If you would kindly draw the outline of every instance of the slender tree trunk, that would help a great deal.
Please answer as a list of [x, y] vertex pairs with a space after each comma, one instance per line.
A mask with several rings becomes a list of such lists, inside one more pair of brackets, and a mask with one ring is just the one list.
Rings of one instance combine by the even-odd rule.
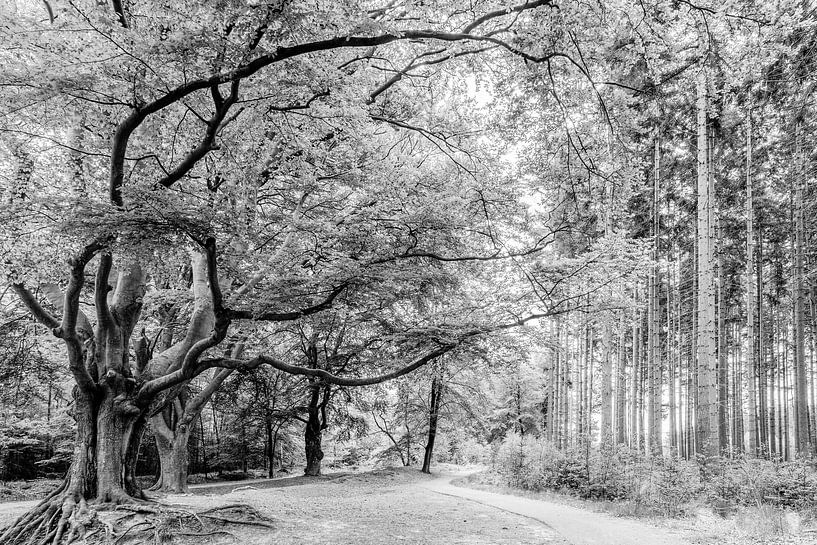
[[200, 414], [198, 419], [202, 441], [202, 459], [203, 471], [205, 482], [208, 478], [208, 471], [207, 448], [207, 444], [204, 425], [204, 419], [202, 414]]
[[679, 352], [673, 341], [675, 334], [673, 315], [673, 285], [675, 282], [675, 273], [668, 271], [667, 278], [667, 326], [668, 330], [667, 341], [667, 351], [668, 373], [667, 377], [669, 401], [669, 431], [671, 456], [676, 457], [678, 453], [677, 426], [676, 370], [676, 356]]
[[797, 456], [805, 456], [811, 453], [812, 449], [809, 430], [808, 379], [805, 355], [805, 301], [804, 258], [805, 236], [803, 195], [806, 175], [805, 168], [805, 158], [801, 142], [801, 129], [799, 123], [795, 131], [797, 168], [794, 208], [795, 212], [794, 275], [794, 327], [795, 337], [794, 341], [795, 367], [795, 401], [797, 452]]
[[569, 389], [568, 385], [569, 375], [569, 364], [570, 360], [569, 355], [565, 353], [562, 344], [564, 338], [561, 319], [557, 316], [556, 321], [556, 326], [557, 330], [556, 337], [557, 354], [560, 372], [560, 390], [561, 394], [559, 398], [559, 438], [558, 442], [560, 448], [567, 448], [569, 441]]
[[777, 453], [776, 405], [775, 392], [777, 365], [776, 358], [776, 351], [775, 316], [777, 312], [773, 305], [771, 309], [769, 333], [769, 357], [767, 390], [769, 426], [768, 424], [769, 434], [768, 448], [770, 457], [774, 459]]
[[411, 466], [413, 462], [413, 458], [412, 449], [413, 445], [409, 414], [410, 414], [410, 400], [408, 390], [405, 386], [402, 389], [402, 401], [403, 423], [405, 432], [406, 444], [405, 450], [406, 454], [405, 467]]
[[651, 455], [662, 456], [662, 436], [661, 431], [662, 425], [662, 365], [661, 342], [660, 305], [660, 275], [658, 265], [660, 246], [660, 220], [659, 199], [660, 177], [660, 140], [656, 130], [656, 135], [654, 139], [654, 164], [651, 232], [653, 240], [652, 262], [649, 279], [648, 339], [647, 386], [648, 399], [647, 404], [647, 434], [648, 450]]
[[437, 432], [438, 421], [441, 405], [444, 390], [444, 386], [439, 374], [435, 374], [432, 380], [429, 409], [429, 421], [428, 436], [424, 454], [424, 458], [421, 472], [429, 474]]
[[768, 369], [766, 353], [766, 328], [764, 320], [763, 303], [763, 296], [764, 292], [763, 285], [764, 281], [763, 270], [763, 241], [762, 232], [759, 232], [757, 241], [758, 259], [757, 282], [757, 322], [758, 332], [757, 336], [758, 348], [757, 362], [758, 370], [758, 405], [759, 439], [758, 444], [762, 455], [767, 458], [768, 452], [768, 421], [767, 388], [766, 382]]
[[586, 405], [584, 410], [585, 422], [585, 432], [584, 445], [586, 450], [588, 449], [593, 435], [593, 422], [592, 417], [593, 397], [594, 389], [593, 385], [594, 375], [594, 360], [593, 356], [594, 352], [594, 328], [591, 326], [586, 329], [585, 338], [586, 345], [585, 378], [586, 391], [585, 400]]
[[684, 262], [680, 254], [677, 260], [676, 272], [677, 280], [677, 347], [678, 351], [677, 360], [678, 390], [677, 389], [678, 411], [677, 423], [678, 427], [678, 440], [679, 456], [684, 459], [688, 458], [687, 430], [689, 423], [687, 418], [688, 396], [686, 392], [686, 378], [689, 373], [690, 354], [691, 354], [689, 338], [690, 332], [688, 321], [689, 314], [685, 314], [686, 304], [686, 292], [684, 288], [686, 281], [681, 280], [688, 275], [682, 275]]
[[265, 453], [268, 464], [268, 478], [275, 478], [274, 460], [275, 446], [273, 436], [273, 429], [271, 412], [268, 408], [265, 412], [265, 423], [266, 445], [266, 451]]
[[741, 352], [740, 334], [739, 323], [733, 321], [732, 333], [733, 339], [739, 340], [735, 345], [735, 352], [733, 372], [733, 386], [732, 407], [733, 429], [733, 438], [732, 442], [737, 453], [745, 453], [744, 428], [743, 401], [743, 379], [745, 370], [743, 366], [743, 356]]
[[719, 448], [718, 427], [717, 382], [717, 361], [715, 335], [715, 287], [714, 283], [713, 228], [714, 194], [709, 173], [710, 163], [708, 155], [708, 123], [707, 119], [708, 101], [708, 82], [705, 68], [702, 66], [698, 76], [697, 88], [698, 134], [698, 203], [697, 207], [698, 241], [698, 337], [697, 341], [698, 383], [696, 406], [696, 417], [697, 452], [709, 457], [717, 457]]
[[[629, 443], [630, 449], [638, 449], [638, 432], [637, 428], [638, 418], [638, 388], [640, 379], [638, 366], [639, 356], [639, 345], [638, 341], [639, 335], [639, 330], [638, 325], [639, 319], [638, 312], [634, 312], [632, 320], [632, 330], [631, 334], [632, 338], [631, 371], [630, 398], [630, 414]], [[638, 288], [635, 289], [637, 294]]]
[[718, 330], [717, 343], [718, 350], [717, 365], [718, 393], [718, 423], [719, 449], [721, 453], [729, 450], [729, 416], [728, 411], [729, 405], [728, 401], [729, 389], [729, 373], [727, 352], [728, 348], [728, 342], [726, 326], [726, 310], [723, 267], [720, 219], [717, 224], [719, 247], [717, 254], [717, 293], [718, 309], [717, 326]]
[[754, 297], [756, 288], [754, 276], [756, 271], [754, 252], [755, 243], [754, 226], [754, 214], [752, 162], [753, 146], [752, 135], [753, 125], [751, 111], [747, 117], [746, 168], [746, 225], [747, 247], [746, 276], [747, 341], [745, 374], [745, 381], [747, 386], [748, 408], [747, 423], [748, 445], [748, 451], [753, 457], [758, 455], [757, 397], [756, 388], [758, 371], [757, 364], [757, 348], [755, 319], [755, 306]]
[[626, 402], [627, 380], [626, 363], [625, 340], [625, 313], [621, 311], [619, 316], [618, 333], [616, 387], [615, 397], [616, 405], [616, 444], [621, 445], [626, 444], [626, 427], [627, 419]]
[[[543, 426], [544, 435], [547, 440], [552, 443], [555, 439], [554, 428], [556, 421], [554, 413], [556, 405], [557, 387], [556, 381], [557, 373], [557, 362], [556, 347], [552, 345], [548, 351], [545, 394], [546, 398], [543, 407], [545, 412]], [[549, 324], [549, 336], [552, 340], [554, 336], [554, 324], [551, 320]]]
[[271, 466], [273, 474], [271, 478], [275, 477], [274, 471], [276, 470], [276, 466], [281, 467], [283, 466], [283, 458], [281, 442], [278, 439], [281, 425], [279, 424], [274, 430], [272, 440], [272, 451]]
[[787, 335], [785, 318], [782, 312], [778, 318], [778, 324], [777, 328], [778, 334], [778, 340], [776, 344], [778, 348], [777, 358], [777, 382], [775, 386], [776, 392], [778, 410], [777, 413], [778, 423], [777, 427], [778, 431], [778, 455], [782, 460], [785, 456], [785, 428], [784, 417], [786, 401], [785, 391], [783, 388], [783, 376], [786, 372], [785, 363], [785, 338]]
[[[698, 294], [699, 290], [698, 265], [698, 230], [696, 221], [692, 270], [692, 331], [690, 351], [690, 359], [688, 368], [687, 393], [687, 420], [688, 424], [687, 431], [687, 449], [688, 459], [692, 458], [697, 451], [696, 441], [697, 435], [696, 429], [697, 417], [698, 367], [697, 347], [698, 339]], [[694, 195], [697, 201], [697, 185]]]
[[[817, 352], [817, 344], [816, 340], [817, 334], [817, 309], [815, 303], [815, 295], [816, 285], [813, 281], [809, 302], [810, 306], [811, 323], [810, 336], [810, 386], [810, 420], [811, 442], [817, 456], [817, 364], [815, 361], [815, 355]], [[813, 259], [811, 263], [813, 266]]]
[[221, 449], [220, 438], [217, 415], [217, 410], [214, 402], [210, 403], [213, 420], [213, 428], [216, 444], [216, 470], [220, 473], [221, 469], [220, 458]]
[[577, 343], [575, 381], [576, 408], [575, 423], [576, 436], [575, 437], [576, 445], [581, 445], [585, 433], [584, 426], [584, 411], [585, 403], [584, 398], [585, 392], [584, 379], [584, 351], [586, 347], [584, 330], [585, 331], [586, 325], [581, 325], [577, 334]]
[[789, 349], [788, 337], [784, 344], [783, 357], [783, 446], [783, 457], [786, 461], [791, 460], [791, 437], [789, 429], [790, 425], [789, 416], [789, 368], [790, 368], [788, 355]]
[[817, 364], [815, 361], [815, 352], [817, 352], [815, 345], [815, 331], [814, 324], [817, 319], [817, 313], [815, 313], [813, 301], [811, 305], [812, 313], [812, 328], [810, 336], [810, 343], [811, 347], [810, 356], [810, 381], [811, 385], [810, 396], [811, 402], [810, 419], [811, 441], [816, 456], [817, 454]]
[[613, 355], [611, 324], [612, 317], [607, 311], [602, 318], [603, 322], [602, 329], [602, 340], [603, 348], [602, 359], [601, 412], [600, 439], [602, 445], [607, 445], [612, 444], [613, 438], [613, 384], [612, 380], [613, 374], [612, 369]]

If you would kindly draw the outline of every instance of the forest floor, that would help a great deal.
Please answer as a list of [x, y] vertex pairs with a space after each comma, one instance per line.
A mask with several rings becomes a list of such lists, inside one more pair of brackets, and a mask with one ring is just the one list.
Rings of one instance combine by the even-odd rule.
[[[465, 472], [444, 466], [433, 476], [424, 475], [415, 469], [389, 469], [358, 473], [334, 473], [317, 479], [300, 477], [221, 484], [194, 485], [189, 495], [169, 495], [158, 499], [163, 503], [196, 511], [234, 504], [248, 504], [272, 519], [272, 528], [226, 524], [222, 528], [231, 533], [200, 538], [186, 538], [180, 543], [233, 543], [290, 545], [345, 544], [371, 545], [392, 544], [417, 544], [622, 545], [683, 545], [772, 543], [801, 544], [815, 543], [814, 538], [746, 539], [744, 535], [730, 531], [723, 525], [709, 527], [697, 520], [649, 521], [618, 517], [586, 509], [558, 499], [505, 494], [479, 487], [458, 486], [450, 481], [463, 483]], [[0, 527], [6, 525], [36, 502], [0, 503]]]

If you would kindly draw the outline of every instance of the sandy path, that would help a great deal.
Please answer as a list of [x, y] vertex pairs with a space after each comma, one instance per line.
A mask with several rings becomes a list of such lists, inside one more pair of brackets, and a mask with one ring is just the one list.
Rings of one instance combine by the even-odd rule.
[[193, 496], [168, 496], [167, 501], [183, 503], [195, 508], [212, 507], [220, 504], [249, 503], [275, 520], [275, 529], [262, 535], [242, 536], [246, 543], [286, 545], [348, 544], [365, 545], [393, 545], [397, 544], [438, 545], [514, 544], [523, 545], [570, 545], [551, 528], [536, 520], [466, 500], [431, 492], [422, 486], [433, 479], [414, 470], [399, 469], [338, 476], [326, 480], [299, 485], [259, 489], [243, 489], [221, 495], [202, 495], [199, 490]]
[[[237, 528], [241, 541], [248, 544], [305, 545], [332, 544], [384, 545], [401, 544], [480, 545], [503, 544], [530, 545], [688, 545], [679, 535], [635, 521], [617, 518], [556, 503], [459, 487], [451, 484], [452, 479], [463, 474], [444, 474], [429, 478], [414, 470], [386, 470], [360, 474], [336, 474], [315, 482], [301, 478], [248, 481], [226, 485], [197, 485], [192, 487], [194, 495], [167, 496], [162, 502], [199, 509], [234, 503], [250, 504], [274, 519], [275, 530], [248, 533]], [[0, 503], [0, 527], [4, 526], [38, 502]]]
[[557, 503], [454, 486], [450, 474], [419, 485], [437, 494], [466, 500], [526, 517], [544, 523], [553, 529], [573, 545], [686, 545], [690, 544], [681, 535], [633, 520], [619, 518]]

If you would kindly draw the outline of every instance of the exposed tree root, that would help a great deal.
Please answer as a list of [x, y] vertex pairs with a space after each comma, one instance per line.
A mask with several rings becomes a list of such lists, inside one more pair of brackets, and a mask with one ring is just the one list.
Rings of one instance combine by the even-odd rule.
[[[263, 515], [254, 508], [245, 504], [231, 504], [220, 507], [206, 510], [198, 513], [199, 516], [224, 523], [252, 525], [270, 528], [274, 528], [268, 518]], [[224, 513], [224, 515], [216, 514], [217, 513]]]
[[186, 537], [192, 539], [223, 536], [236, 541], [242, 540], [224, 528], [225, 524], [258, 526], [273, 528], [271, 520], [249, 505], [241, 504], [232, 504], [197, 512], [159, 504], [147, 504], [138, 500], [128, 503], [96, 502], [88, 505], [83, 499], [77, 502], [61, 488], [29, 512], [17, 520], [0, 538], [2, 545], [68, 545], [79, 542], [90, 545], [122, 545], [184, 543]]

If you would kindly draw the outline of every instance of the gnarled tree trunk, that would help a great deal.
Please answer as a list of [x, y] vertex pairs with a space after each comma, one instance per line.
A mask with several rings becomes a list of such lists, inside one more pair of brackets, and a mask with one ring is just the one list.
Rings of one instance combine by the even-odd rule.
[[168, 492], [184, 493], [188, 492], [187, 478], [188, 474], [188, 446], [191, 427], [181, 422], [170, 427], [165, 420], [165, 414], [160, 414], [151, 418], [151, 426], [155, 440], [160, 463], [160, 477], [151, 489]]
[[321, 462], [324, 456], [321, 446], [322, 440], [322, 431], [327, 428], [326, 410], [331, 394], [330, 385], [322, 385], [316, 380], [312, 380], [309, 385], [310, 391], [310, 398], [308, 408], [308, 416], [305, 431], [305, 447], [306, 461], [305, 476], [319, 476], [321, 472]]
[[128, 360], [130, 336], [141, 311], [141, 304], [144, 291], [144, 277], [139, 265], [131, 264], [118, 274], [115, 293], [109, 298], [112, 259], [109, 253], [101, 254], [95, 285], [95, 300], [97, 323], [95, 331], [79, 308], [79, 298], [84, 282], [84, 271], [89, 261], [105, 247], [100, 242], [94, 242], [69, 261], [71, 272], [68, 286], [63, 297], [53, 288], [49, 296], [63, 315], [60, 321], [48, 314], [22, 284], [15, 284], [14, 289], [38, 320], [52, 328], [55, 335], [63, 340], [67, 349], [69, 367], [76, 381], [74, 392], [74, 418], [77, 424], [73, 460], [63, 484], [35, 508], [16, 521], [0, 538], [1, 543], [16, 543], [41, 536], [42, 540], [58, 543], [66, 536], [68, 541], [81, 525], [73, 524], [89, 502], [119, 503], [143, 496], [134, 478], [136, 442], [141, 438], [144, 408], [136, 405], [136, 380]]

